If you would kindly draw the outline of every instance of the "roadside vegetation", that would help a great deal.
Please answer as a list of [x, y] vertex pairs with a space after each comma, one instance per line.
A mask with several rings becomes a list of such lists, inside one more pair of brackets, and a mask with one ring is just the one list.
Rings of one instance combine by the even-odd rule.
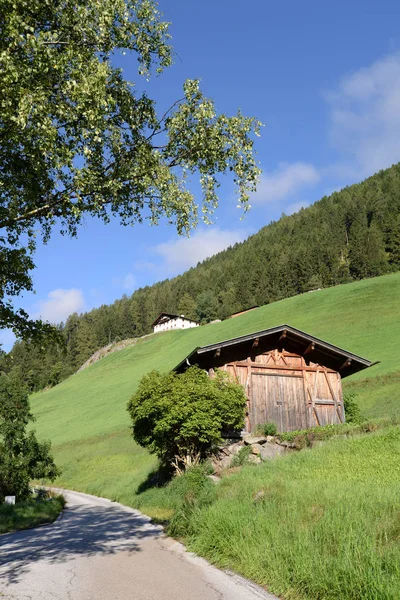
[[148, 489], [137, 497], [136, 506], [150, 514], [154, 510], [160, 520], [169, 517], [169, 532], [183, 540], [191, 550], [205, 557], [220, 567], [232, 569], [256, 581], [281, 597], [289, 600], [393, 600], [397, 599], [400, 583], [400, 426], [388, 425], [372, 433], [335, 438], [309, 449], [295, 452], [261, 465], [248, 465], [228, 470], [219, 485], [215, 485], [206, 475], [205, 467], [190, 471], [165, 487]]
[[[30, 480], [45, 478], [51, 481], [59, 474], [50, 451], [50, 443], [46, 441], [38, 441], [34, 430], [28, 428], [34, 418], [30, 410], [28, 391], [17, 370], [13, 370], [9, 375], [0, 374], [0, 533], [28, 528], [35, 526], [42, 523], [54, 521], [64, 506], [64, 500], [62, 496], [48, 497], [47, 492], [41, 491], [33, 493], [30, 484]], [[6, 496], [14, 497], [16, 504], [4, 504]]]
[[8, 375], [0, 374], [0, 505], [4, 500], [6, 496], [14, 496], [17, 502], [28, 500], [31, 495], [29, 483], [31, 479], [47, 478], [52, 482], [59, 473], [50, 451], [50, 442], [38, 440], [34, 431], [27, 428], [34, 419], [30, 409], [27, 387], [19, 376], [18, 370], [14, 370]]
[[65, 506], [65, 500], [61, 494], [56, 496], [40, 500], [33, 498], [13, 505], [5, 504], [0, 504], [0, 534], [15, 531], [32, 528], [45, 523], [53, 523]]

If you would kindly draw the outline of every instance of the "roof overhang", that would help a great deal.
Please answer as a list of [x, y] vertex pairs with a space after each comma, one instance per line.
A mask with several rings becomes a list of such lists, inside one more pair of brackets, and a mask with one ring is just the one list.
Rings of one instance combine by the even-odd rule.
[[189, 366], [195, 364], [203, 368], [217, 367], [231, 360], [241, 360], [240, 355], [247, 356], [252, 350], [257, 353], [281, 347], [303, 356], [308, 360], [339, 372], [341, 376], [345, 377], [371, 366], [373, 363], [367, 359], [361, 357], [288, 325], [280, 325], [280, 326], [260, 331], [195, 349], [173, 369], [178, 372], [185, 370]]
[[166, 321], [175, 319], [180, 318], [184, 319], [186, 321], [194, 323], [199, 324], [199, 322], [181, 315], [172, 314], [163, 312], [155, 320], [151, 325], [151, 327], [153, 327], [158, 324]]
[[164, 321], [166, 319], [171, 319], [179, 317], [176, 315], [163, 312], [155, 319], [155, 320], [151, 325], [151, 327], [153, 327], [159, 323], [160, 321]]

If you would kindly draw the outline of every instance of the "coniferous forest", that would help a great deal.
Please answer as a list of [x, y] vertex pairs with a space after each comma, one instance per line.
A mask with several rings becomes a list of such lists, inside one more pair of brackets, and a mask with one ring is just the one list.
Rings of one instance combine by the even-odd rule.
[[257, 305], [262, 305], [311, 290], [380, 275], [400, 269], [400, 163], [378, 173], [361, 183], [347, 187], [290, 216], [283, 215], [278, 221], [271, 223], [246, 240], [208, 259], [181, 275], [137, 290], [130, 297], [124, 296], [110, 305], [104, 305], [81, 315], [73, 314], [59, 327], [60, 341], [38, 346], [28, 342], [16, 342], [11, 352], [0, 357], [0, 369], [6, 371], [18, 369], [22, 378], [32, 391], [55, 385], [77, 370], [96, 350], [112, 342], [144, 335], [151, 332], [151, 323], [161, 311], [183, 314], [205, 323], [217, 318], [224, 319], [233, 313]]

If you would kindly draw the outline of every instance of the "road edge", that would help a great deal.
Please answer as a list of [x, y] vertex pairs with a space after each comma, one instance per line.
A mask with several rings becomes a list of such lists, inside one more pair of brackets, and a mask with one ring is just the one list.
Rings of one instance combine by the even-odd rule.
[[[253, 581], [246, 578], [228, 569], [220, 569], [216, 566], [210, 563], [204, 558], [188, 550], [185, 545], [173, 538], [167, 535], [162, 525], [153, 522], [151, 518], [138, 510], [107, 498], [72, 490], [50, 487], [46, 489], [63, 494], [66, 500], [66, 505], [64, 510], [69, 508], [68, 494], [77, 495], [85, 499], [91, 499], [103, 502], [112, 506], [116, 506], [125, 511], [135, 515], [142, 520], [144, 526], [153, 529], [155, 534], [161, 539], [166, 550], [173, 552], [179, 555], [181, 559], [203, 570], [210, 584], [214, 587], [231, 587], [233, 592], [238, 587], [247, 591], [260, 600], [281, 600]], [[53, 523], [45, 524], [50, 526], [60, 520], [63, 513], [63, 511], [57, 519]]]

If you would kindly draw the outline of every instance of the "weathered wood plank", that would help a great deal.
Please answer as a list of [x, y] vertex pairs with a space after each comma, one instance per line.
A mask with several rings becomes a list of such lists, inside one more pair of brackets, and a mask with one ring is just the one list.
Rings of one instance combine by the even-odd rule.
[[340, 422], [342, 423], [343, 421], [342, 415], [340, 414], [338, 406], [337, 398], [332, 386], [330, 380], [328, 373], [325, 372], [325, 377], [329, 387], [329, 389], [332, 395], [333, 401], [335, 406], [335, 410]]
[[[229, 363], [230, 364], [242, 365], [243, 366], [249, 364], [254, 367], [270, 369], [279, 370], [291, 370], [306, 371], [315, 372], [317, 367], [309, 366], [300, 366], [292, 365], [294, 366], [278, 365], [274, 365], [259, 363], [252, 361], [246, 360], [248, 361], [237, 361]], [[331, 373], [335, 373], [335, 371], [327, 368], [325, 372]]]
[[247, 398], [246, 425], [247, 431], [255, 430], [256, 425], [271, 421], [275, 423], [280, 431], [287, 431], [330, 423], [343, 422], [344, 416], [340, 373], [307, 360], [303, 356], [280, 348], [271, 349], [267, 352], [262, 352], [261, 342], [254, 341], [248, 351], [249, 355], [241, 360], [229, 360], [221, 368], [231, 373], [234, 380], [243, 386]]

